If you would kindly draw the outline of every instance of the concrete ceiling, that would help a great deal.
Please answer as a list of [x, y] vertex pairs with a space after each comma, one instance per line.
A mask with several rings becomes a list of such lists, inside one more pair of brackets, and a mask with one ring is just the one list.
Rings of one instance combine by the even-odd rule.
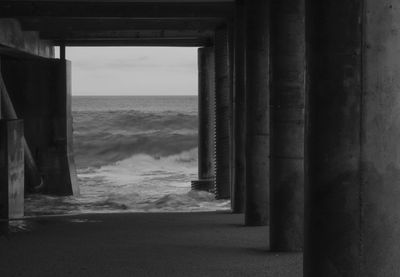
[[[82, 2], [104, 2], [115, 3], [119, 2], [132, 3], [168, 3], [166, 2], [173, 3], [208, 3], [229, 2], [235, 2], [235, 0], [37, 0], [33, 2], [75, 2], [73, 3]], [[28, 2], [25, 0], [13, 0], [13, 2]]]
[[149, 46], [157, 45], [168, 46], [200, 46], [212, 43], [215, 29], [226, 24], [232, 20], [234, 12], [234, 0], [152, 0], [148, 1], [140, 0], [50, 0], [30, 1], [14, 0], [12, 1], [0, 1], [0, 18], [15, 18], [20, 21], [22, 29], [26, 31], [38, 31], [42, 39], [50, 40], [59, 45], [132, 45]]
[[14, 0], [12, 1], [0, 1], [0, 18], [17, 18], [21, 23], [22, 29], [26, 31], [38, 31], [43, 39], [52, 40], [55, 44], [70, 45], [128, 45], [197, 46], [206, 45], [212, 43], [214, 30], [219, 27], [226, 24], [232, 20], [234, 12], [234, 0], [153, 0], [149, 1], [137, 0], [87, 0], [83, 1], [75, 0], [52, 0], [30, 1]]

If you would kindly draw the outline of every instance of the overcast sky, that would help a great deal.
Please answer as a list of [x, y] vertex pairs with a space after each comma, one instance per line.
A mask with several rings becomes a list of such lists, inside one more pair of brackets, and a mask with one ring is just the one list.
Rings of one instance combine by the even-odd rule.
[[67, 59], [72, 61], [72, 91], [73, 95], [197, 95], [197, 80], [198, 76], [197, 65], [197, 48], [155, 47], [69, 47], [65, 50]]

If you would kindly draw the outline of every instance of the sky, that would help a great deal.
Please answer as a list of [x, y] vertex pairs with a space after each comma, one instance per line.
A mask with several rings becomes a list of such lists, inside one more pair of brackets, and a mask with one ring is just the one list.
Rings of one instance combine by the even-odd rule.
[[198, 89], [197, 48], [159, 47], [67, 47], [66, 52], [66, 58], [72, 62], [72, 95], [196, 95]]

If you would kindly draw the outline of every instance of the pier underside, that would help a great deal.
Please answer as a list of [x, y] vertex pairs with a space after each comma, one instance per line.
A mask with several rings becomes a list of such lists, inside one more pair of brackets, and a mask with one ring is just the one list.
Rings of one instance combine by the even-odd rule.
[[[6, 220], [21, 215], [24, 186], [38, 176], [33, 188], [41, 188], [44, 193], [64, 195], [78, 194], [72, 151], [69, 64], [65, 59], [65, 46], [182, 46], [199, 47], [199, 63], [200, 155], [199, 180], [194, 180], [194, 188], [215, 192], [217, 198], [232, 200], [232, 212], [245, 214], [145, 214], [85, 216], [29, 220], [33, 230], [11, 234], [10, 239], [1, 239], [0, 251], [0, 275], [49, 276], [302, 276], [302, 255], [293, 253], [304, 250], [304, 277], [355, 277], [400, 277], [400, 93], [400, 1], [352, 0], [341, 1], [331, 0], [141, 0], [59, 0], [23, 1], [0, 1], [1, 121], [2, 131], [0, 144], [7, 148], [0, 151], [2, 217]], [[60, 46], [60, 59], [54, 59], [54, 46]], [[18, 178], [10, 178], [18, 171]]]

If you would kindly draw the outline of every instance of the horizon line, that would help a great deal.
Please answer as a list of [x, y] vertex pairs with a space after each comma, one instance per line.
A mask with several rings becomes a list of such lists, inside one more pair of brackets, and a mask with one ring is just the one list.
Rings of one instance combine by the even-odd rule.
[[137, 94], [133, 95], [127, 94], [96, 94], [70, 94], [73, 96], [92, 96], [96, 97], [101, 96], [198, 96], [198, 94], [139, 94], [141, 95]]

